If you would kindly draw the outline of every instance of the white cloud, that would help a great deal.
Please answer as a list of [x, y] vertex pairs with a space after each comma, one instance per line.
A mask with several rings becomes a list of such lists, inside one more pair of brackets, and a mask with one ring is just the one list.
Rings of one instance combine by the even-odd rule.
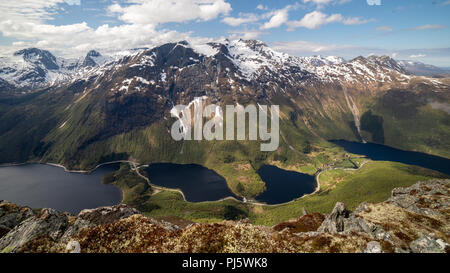
[[183, 22], [195, 20], [206, 21], [214, 19], [223, 14], [228, 14], [232, 9], [230, 4], [223, 0], [188, 0], [178, 1], [156, 0], [134, 0], [132, 5], [122, 7], [118, 4], [111, 5], [108, 9], [109, 12], [119, 14], [119, 19], [127, 23], [136, 24], [154, 24], [154, 25], [171, 22]]
[[331, 2], [333, 0], [303, 0], [304, 3], [308, 3], [311, 2], [317, 4], [327, 4]]
[[256, 7], [256, 9], [261, 10], [268, 10], [269, 9], [268, 6], [260, 4]]
[[421, 58], [426, 57], [426, 54], [417, 54], [415, 55], [411, 55], [408, 57], [413, 58]]
[[288, 21], [288, 10], [284, 9], [280, 9], [282, 10], [277, 10], [268, 22], [264, 23], [264, 25], [260, 28], [264, 29], [267, 29], [279, 27]]
[[302, 27], [310, 29], [317, 29], [324, 25], [335, 22], [339, 22], [348, 25], [363, 24], [368, 22], [372, 20], [363, 19], [359, 17], [345, 17], [340, 14], [336, 14], [328, 15], [319, 11], [314, 11], [307, 14], [300, 20], [296, 21], [291, 21], [287, 22], [289, 29], [287, 30], [293, 30], [297, 28]]
[[46, 24], [23, 23], [18, 25], [11, 21], [0, 22], [0, 29], [4, 36], [13, 37], [24, 40], [13, 45], [15, 48], [34, 47], [43, 48], [64, 56], [71, 57], [79, 56], [92, 49], [100, 50], [103, 53], [112, 53], [120, 49], [125, 49], [144, 46], [153, 46], [168, 42], [196, 39], [191, 37], [191, 33], [182, 33], [174, 31], [164, 30], [159, 31], [155, 29], [153, 25], [145, 25], [129, 24], [117, 26], [102, 25], [95, 29], [88, 26], [85, 22], [78, 24], [57, 26]]
[[303, 41], [299, 40], [301, 41], [287, 42], [275, 42], [273, 46], [274, 49], [280, 51], [293, 54], [297, 54], [300, 52], [316, 52], [320, 51], [323, 47], [325, 47], [329, 49], [333, 46], [323, 44], [310, 42], [306, 41]]
[[229, 31], [228, 33], [230, 34], [229, 38], [232, 39], [256, 39], [260, 37], [262, 35], [268, 33], [255, 29], [245, 29], [241, 30], [237, 30]]
[[121, 49], [146, 46], [151, 47], [164, 43], [182, 40], [194, 41], [199, 40], [213, 40], [208, 38], [193, 37], [191, 32], [184, 33], [158, 28], [161, 24], [168, 22], [207, 21], [228, 13], [231, 9], [231, 5], [223, 0], [185, 0], [181, 1], [143, 0], [130, 0], [127, 5], [123, 7], [118, 4], [111, 5], [107, 8], [111, 14], [118, 17], [127, 23], [117, 26], [111, 26], [107, 24], [93, 28], [85, 22], [67, 25], [53, 25], [49, 20], [62, 8], [61, 4], [78, 4], [80, 0], [25, 0], [14, 2], [0, 1], [0, 13], [5, 16], [0, 17], [0, 32], [3, 36], [21, 39], [11, 45], [8, 50], [18, 49], [26, 47], [39, 47], [67, 57], [77, 57], [92, 49], [96, 49], [104, 53], [111, 53]]
[[422, 30], [439, 29], [444, 29], [445, 27], [444, 25], [440, 25], [436, 24], [432, 25], [433, 24], [425, 24], [427, 25], [423, 25], [413, 28], [413, 30]]
[[372, 6], [375, 5], [379, 5], [377, 6], [381, 5], [381, 0], [367, 0], [367, 4]]
[[261, 26], [261, 29], [268, 29], [275, 28], [279, 27], [287, 22], [289, 18], [289, 11], [298, 9], [300, 7], [298, 3], [297, 3], [293, 5], [288, 5], [282, 9], [276, 10], [272, 12], [268, 12], [261, 17], [266, 18], [270, 18], [270, 20], [265, 23]]
[[318, 6], [318, 7], [322, 7], [329, 4], [342, 4], [347, 3], [352, 1], [350, 0], [303, 0], [304, 3], [312, 3]]
[[241, 17], [225, 17], [222, 21], [222, 22], [234, 27], [238, 26], [242, 24], [251, 23], [255, 22], [259, 20], [258, 16], [254, 14], [242, 14], [242, 13], [238, 15]]
[[80, 5], [80, 0], [23, 0], [19, 1], [0, 1], [0, 12], [1, 16], [0, 20], [13, 20], [22, 22], [25, 21], [41, 22], [45, 20], [52, 19], [57, 11], [61, 4]]
[[442, 4], [444, 6], [450, 5], [450, 0], [447, 1]]
[[65, 2], [69, 5], [79, 5], [81, 4], [81, 0], [65, 0]]
[[393, 30], [393, 28], [388, 26], [380, 26], [375, 29], [378, 31], [392, 32]]
[[306, 14], [301, 20], [297, 21], [291, 21], [288, 23], [290, 31], [298, 27], [302, 27], [310, 29], [316, 29], [325, 24], [342, 20], [342, 15], [338, 14], [331, 15], [329, 16], [321, 12], [317, 11], [313, 11], [313, 12]]
[[346, 18], [343, 18], [342, 23], [346, 25], [356, 25], [363, 24], [374, 21], [373, 19], [364, 19], [360, 17], [350, 17]]

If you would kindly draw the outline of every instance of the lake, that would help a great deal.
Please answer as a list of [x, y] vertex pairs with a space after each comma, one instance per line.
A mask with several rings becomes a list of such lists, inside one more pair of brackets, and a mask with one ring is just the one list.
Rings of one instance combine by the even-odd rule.
[[0, 167], [0, 200], [6, 200], [18, 204], [35, 208], [52, 208], [61, 211], [66, 211], [76, 214], [85, 209], [96, 208], [102, 206], [107, 206], [119, 204], [122, 198], [120, 189], [115, 186], [102, 184], [101, 180], [103, 176], [118, 169], [118, 164], [105, 165], [98, 168], [90, 174], [74, 173], [66, 172], [63, 168], [41, 164], [27, 164], [25, 165]]
[[257, 172], [261, 178], [266, 184], [266, 191], [256, 197], [257, 201], [269, 204], [279, 204], [288, 202], [307, 194], [313, 193], [317, 185], [316, 184], [315, 177], [310, 175], [293, 171], [287, 171], [271, 165], [263, 165]]
[[193, 202], [214, 201], [222, 199], [231, 196], [237, 198], [228, 187], [224, 178], [213, 171], [202, 166], [194, 164], [188, 164], [184, 165], [180, 164], [164, 163], [150, 164], [145, 170], [152, 184], [163, 187], [176, 189], [180, 189], [183, 193], [187, 201]]
[[450, 175], [450, 159], [445, 158], [418, 152], [406, 151], [397, 149], [387, 146], [378, 144], [354, 142], [342, 140], [332, 140], [331, 142], [344, 148], [347, 152], [360, 155], [366, 155], [370, 160], [399, 162], [405, 164], [414, 165], [433, 170], [438, 171], [445, 174]]
[[[71, 173], [65, 172], [62, 168], [39, 164], [28, 164], [28, 165], [0, 167], [0, 198], [15, 203], [35, 208], [50, 207], [62, 211], [77, 213], [83, 209], [113, 205], [121, 202], [121, 194], [120, 189], [112, 185], [105, 185], [100, 182], [103, 176], [118, 169], [118, 164], [102, 166], [90, 174]], [[190, 164], [185, 165], [166, 163], [150, 164], [145, 170], [152, 184], [168, 188], [180, 189], [188, 202], [216, 201], [230, 196], [240, 199], [234, 195], [228, 187], [225, 179], [215, 172], [200, 165]], [[314, 191], [317, 185], [314, 176], [292, 171], [287, 171], [271, 165], [263, 165], [257, 172], [266, 185], [267, 190], [255, 198], [257, 201], [269, 204], [279, 204], [291, 201]], [[330, 141], [344, 148], [347, 152], [366, 156], [372, 160], [401, 162], [405, 164], [414, 165], [438, 171], [445, 174], [450, 175], [450, 159], [417, 152], [405, 151], [374, 143], [362, 143], [339, 140]]]
[[[213, 171], [199, 165], [191, 164], [184, 165], [167, 163], [159, 163], [150, 165], [146, 170], [147, 175], [152, 184], [168, 188], [179, 189], [184, 193], [186, 200], [191, 202], [214, 201], [231, 196], [236, 197], [230, 190], [227, 185], [225, 179]], [[291, 171], [282, 170], [274, 166], [264, 165], [257, 172], [266, 184], [267, 190], [255, 199], [268, 204], [277, 204], [287, 202], [302, 196], [302, 195], [314, 192], [316, 185], [314, 176]]]

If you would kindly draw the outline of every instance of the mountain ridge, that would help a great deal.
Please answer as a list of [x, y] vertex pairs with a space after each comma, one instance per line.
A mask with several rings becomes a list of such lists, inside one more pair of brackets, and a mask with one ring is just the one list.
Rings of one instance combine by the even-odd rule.
[[[373, 76], [373, 72], [379, 78], [371, 78], [370, 81], [379, 80], [387, 70], [391, 70], [408, 75], [408, 71], [404, 69], [405, 63], [399, 64], [393, 59], [387, 56], [370, 56], [366, 58], [361, 56], [355, 58], [349, 61], [333, 56], [323, 57], [319, 56], [305, 57], [296, 57], [274, 51], [263, 42], [254, 40], [225, 40], [218, 42], [212, 42], [204, 44], [190, 44], [184, 40], [177, 43], [169, 43], [155, 48], [163, 47], [167, 45], [182, 46], [190, 48], [195, 52], [206, 57], [211, 57], [221, 54], [228, 57], [236, 65], [247, 80], [260, 69], [265, 67], [281, 74], [281, 71], [275, 67], [282, 68], [286, 65], [315, 75], [319, 80], [355, 80], [349, 75], [367, 73]], [[123, 59], [128, 59], [152, 49], [136, 49], [133, 53], [126, 55], [116, 55], [112, 57], [104, 57], [98, 51], [92, 50], [88, 52], [84, 58], [77, 59], [69, 59], [57, 58], [48, 51], [35, 48], [30, 48], [16, 51], [13, 56], [18, 57], [22, 56], [23, 60], [14, 60], [4, 57], [0, 61], [0, 78], [12, 85], [21, 88], [39, 88], [62, 84], [79, 79], [86, 75], [92, 74], [91, 70], [110, 62], [121, 63]], [[22, 63], [22, 69], [18, 66]]]

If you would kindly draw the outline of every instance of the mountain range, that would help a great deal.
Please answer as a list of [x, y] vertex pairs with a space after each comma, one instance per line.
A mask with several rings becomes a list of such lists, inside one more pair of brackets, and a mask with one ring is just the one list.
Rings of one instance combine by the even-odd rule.
[[[414, 75], [409, 62], [399, 62], [387, 56], [358, 57], [349, 61], [336, 57], [297, 57], [275, 51], [262, 42], [253, 40], [223, 40], [205, 44], [192, 44], [185, 41], [165, 44], [151, 49], [137, 49], [111, 57], [104, 57], [99, 52], [91, 51], [84, 58], [69, 60], [55, 57], [50, 52], [34, 48], [22, 50], [0, 60], [0, 163], [32, 161], [59, 163], [71, 168], [87, 169], [105, 161], [131, 159], [142, 163], [161, 162], [198, 163], [213, 169], [226, 178], [231, 189], [237, 194], [237, 184], [245, 185], [240, 195], [254, 196], [263, 191], [263, 185], [255, 171], [263, 162], [276, 161], [283, 165], [310, 164], [316, 167], [328, 164], [345, 153], [327, 140], [344, 139], [354, 141], [368, 141], [404, 149], [425, 152], [446, 157], [450, 156], [450, 125], [448, 117], [450, 81], [446, 78], [433, 78]], [[200, 97], [210, 103], [221, 105], [238, 104], [251, 104], [280, 105], [281, 147], [274, 153], [262, 153], [258, 151], [259, 144], [248, 141], [212, 142], [176, 142], [171, 139], [169, 131], [174, 120], [170, 117], [170, 111], [175, 104], [187, 104]], [[227, 163], [231, 157], [234, 161], [253, 166], [245, 176], [238, 174]]]
[[407, 60], [402, 60], [397, 62], [408, 71], [416, 75], [425, 75], [423, 76], [430, 75], [434, 75], [438, 76], [444, 74], [449, 74], [450, 70], [449, 68], [444, 68], [438, 67], [420, 62]]
[[[148, 50], [148, 48], [136, 49], [119, 53], [106, 57], [94, 50], [89, 51], [85, 57], [76, 59], [67, 59], [56, 57], [49, 51], [36, 48], [30, 48], [16, 51], [10, 56], [0, 56], [0, 81], [4, 86], [2, 90], [13, 89], [34, 91], [42, 87], [59, 85], [74, 79], [81, 78], [92, 70], [107, 63], [112, 64], [119, 61], [127, 54], [131, 55]], [[419, 62], [405, 60], [397, 61], [387, 56], [369, 56], [368, 58], [360, 57], [347, 61], [340, 57], [332, 56], [293, 57], [270, 50], [273, 58], [272, 65], [277, 62], [281, 64], [287, 61], [291, 65], [295, 65], [304, 70], [322, 76], [326, 70], [332, 71], [333, 67], [353, 65], [359, 61], [367, 60], [373, 64], [378, 64], [386, 68], [392, 69], [404, 74], [425, 75], [441, 74], [449, 72], [445, 69]], [[257, 69], [264, 64], [251, 64], [251, 51], [243, 52], [247, 49], [263, 51], [267, 51], [268, 47], [260, 41], [230, 41], [226, 40], [221, 43], [238, 51], [236, 57], [248, 55], [249, 61], [242, 62], [241, 73], [253, 73], [252, 69]], [[206, 56], [218, 53], [214, 48], [220, 43], [191, 46], [196, 52]], [[184, 41], [177, 44], [191, 45]], [[358, 73], [358, 69], [351, 72]], [[260, 56], [253, 55], [254, 59]], [[238, 43], [248, 44], [243, 45]], [[342, 72], [349, 72], [344, 70]]]

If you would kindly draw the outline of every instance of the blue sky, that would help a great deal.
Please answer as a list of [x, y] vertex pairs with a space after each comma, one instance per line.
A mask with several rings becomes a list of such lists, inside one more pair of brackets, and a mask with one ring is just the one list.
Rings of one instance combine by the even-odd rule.
[[261, 40], [278, 50], [295, 55], [337, 55], [348, 59], [361, 55], [366, 56], [371, 54], [382, 55], [386, 54], [398, 59], [407, 59], [420, 61], [440, 66], [450, 67], [450, 0], [299, 0], [295, 1], [241, 0], [185, 0], [181, 1], [151, 0], [33, 0], [9, 1], [0, 2], [0, 50], [7, 52], [25, 47], [34, 46], [50, 50], [60, 55], [71, 56], [78, 56], [93, 48], [105, 53], [111, 53], [129, 48], [146, 46], [151, 47], [165, 42], [183, 40], [198, 43], [224, 38], [241, 38]]

